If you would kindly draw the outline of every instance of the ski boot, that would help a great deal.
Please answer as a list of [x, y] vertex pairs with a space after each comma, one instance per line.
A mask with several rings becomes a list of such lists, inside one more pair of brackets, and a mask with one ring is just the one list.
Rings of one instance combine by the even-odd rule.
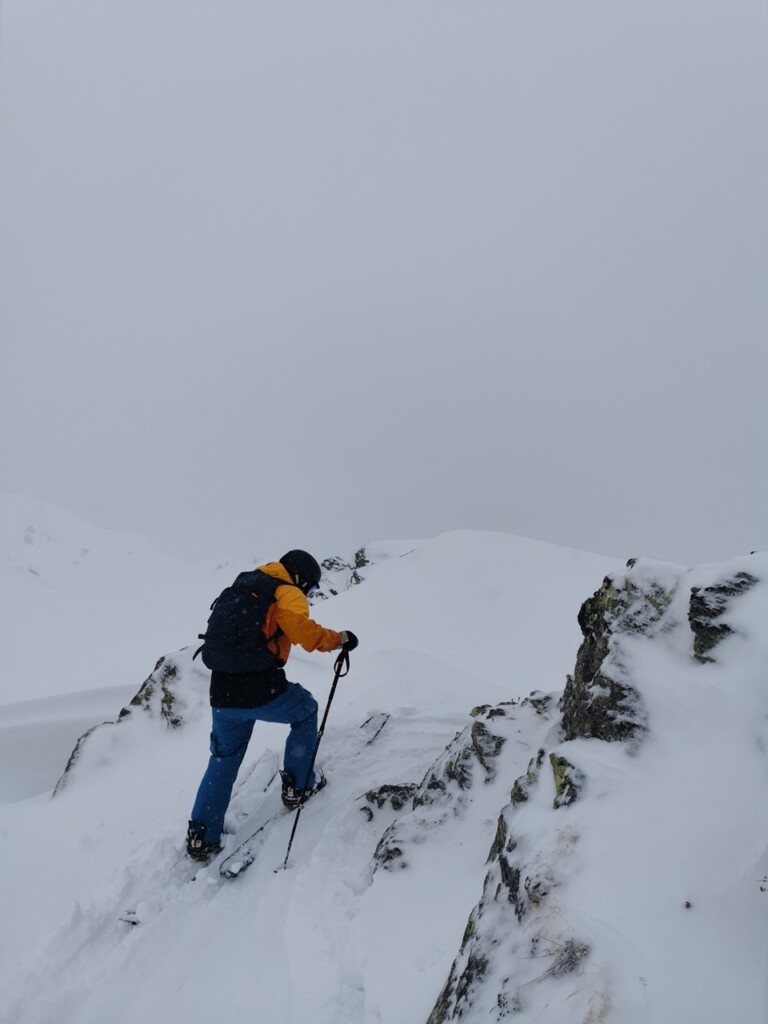
[[206, 842], [205, 837], [205, 826], [190, 819], [186, 839], [186, 850], [187, 854], [191, 859], [204, 862], [221, 851], [221, 846], [219, 842]]
[[282, 801], [287, 810], [294, 810], [326, 786], [327, 780], [320, 768], [314, 768], [315, 782], [314, 786], [306, 790], [297, 788], [293, 776], [288, 772], [281, 770], [280, 774], [282, 782]]

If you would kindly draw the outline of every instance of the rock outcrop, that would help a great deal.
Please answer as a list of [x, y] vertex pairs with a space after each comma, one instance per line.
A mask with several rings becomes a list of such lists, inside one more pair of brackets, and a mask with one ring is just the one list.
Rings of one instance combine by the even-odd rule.
[[365, 794], [362, 810], [370, 821], [382, 808], [395, 813], [396, 817], [383, 833], [373, 856], [373, 870], [399, 870], [408, 867], [408, 851], [414, 845], [422, 843], [450, 817], [460, 816], [473, 787], [490, 782], [495, 778], [497, 760], [507, 739], [499, 726], [499, 719], [507, 717], [508, 710], [514, 707], [511, 703], [494, 708], [474, 709], [475, 720], [458, 733], [420, 782], [387, 785]]
[[728, 623], [726, 614], [734, 598], [744, 594], [757, 584], [758, 579], [749, 572], [740, 571], [709, 586], [692, 588], [689, 607], [688, 619], [693, 635], [693, 654], [701, 663], [714, 662], [712, 652], [719, 643], [734, 631]]
[[[644, 689], [648, 682], [648, 666], [690, 660], [684, 671], [690, 676], [691, 665], [715, 663], [718, 644], [742, 631], [739, 622], [744, 598], [760, 580], [756, 573], [739, 567], [712, 582], [708, 567], [696, 571], [654, 562], [630, 560], [625, 571], [606, 577], [598, 590], [582, 604], [578, 617], [583, 639], [560, 700], [560, 730], [530, 754], [526, 769], [512, 783], [507, 804], [502, 808], [488, 858], [482, 892], [469, 917], [457, 956], [427, 1024], [445, 1024], [456, 1021], [499, 1022], [511, 1017], [525, 1021], [561, 1019], [592, 1023], [607, 1020], [612, 1003], [608, 985], [601, 982], [601, 966], [593, 964], [590, 931], [565, 912], [562, 896], [581, 837], [580, 804], [591, 796], [589, 773], [580, 763], [595, 741], [613, 744], [634, 761], [654, 726]], [[544, 995], [540, 983], [545, 980], [555, 986]], [[586, 971], [594, 977], [590, 985], [582, 981]], [[552, 1010], [561, 1005], [562, 1018]], [[690, 899], [679, 904], [690, 909]]]
[[651, 571], [631, 572], [637, 563], [632, 559], [628, 564], [629, 573], [605, 578], [601, 587], [580, 608], [578, 620], [584, 638], [577, 654], [574, 673], [568, 677], [560, 704], [564, 738], [570, 740], [577, 737], [594, 738], [608, 741], [640, 739], [647, 726], [646, 713], [639, 694], [631, 682], [625, 654], [626, 640], [640, 636], [652, 636], [659, 627], [674, 595], [674, 585], [660, 579]]
[[181, 726], [190, 707], [199, 708], [207, 690], [205, 671], [193, 668], [191, 648], [186, 648], [174, 655], [165, 655], [158, 660], [154, 668], [127, 706], [123, 707], [113, 721], [108, 721], [95, 725], [80, 736], [54, 789], [53, 796], [58, 796], [71, 780], [75, 768], [81, 763], [84, 753], [89, 749], [105, 730], [125, 727], [128, 723], [137, 724], [136, 717], [163, 725], [169, 729], [176, 729]]

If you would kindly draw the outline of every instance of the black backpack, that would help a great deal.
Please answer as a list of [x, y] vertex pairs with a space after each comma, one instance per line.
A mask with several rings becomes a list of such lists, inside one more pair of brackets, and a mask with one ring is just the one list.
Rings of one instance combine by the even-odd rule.
[[256, 672], [277, 668], [282, 663], [266, 646], [281, 634], [278, 628], [271, 637], [264, 636], [263, 627], [269, 609], [275, 599], [275, 592], [279, 586], [292, 585], [257, 570], [239, 574], [231, 586], [226, 588], [212, 604], [205, 634], [198, 634], [204, 642], [195, 654], [201, 653], [203, 663], [211, 670], [233, 673]]

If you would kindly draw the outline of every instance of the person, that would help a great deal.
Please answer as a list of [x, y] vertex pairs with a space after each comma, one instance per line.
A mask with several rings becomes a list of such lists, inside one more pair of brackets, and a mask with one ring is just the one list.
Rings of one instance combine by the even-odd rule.
[[[311, 765], [317, 738], [317, 701], [300, 683], [287, 681], [284, 668], [293, 645], [300, 645], [307, 651], [328, 652], [342, 648], [352, 650], [359, 643], [352, 632], [324, 628], [309, 617], [308, 597], [320, 587], [321, 567], [313, 556], [299, 548], [284, 554], [279, 562], [271, 562], [239, 577], [228, 593], [244, 593], [237, 586], [257, 587], [267, 595], [267, 611], [258, 627], [261, 634], [245, 645], [239, 637], [239, 654], [223, 650], [219, 637], [212, 633], [213, 613], [208, 623], [208, 634], [201, 634], [203, 662], [211, 669], [210, 696], [212, 719], [209, 762], [197, 793], [188, 826], [186, 847], [189, 857], [203, 861], [220, 851], [224, 821], [232, 790], [256, 721], [288, 724], [290, 728], [285, 746], [281, 775], [283, 804], [292, 809], [324, 787], [327, 782], [321, 770]], [[237, 669], [223, 672], [217, 665]], [[245, 591], [247, 597], [256, 598], [258, 594]], [[212, 607], [225, 598], [226, 590]]]

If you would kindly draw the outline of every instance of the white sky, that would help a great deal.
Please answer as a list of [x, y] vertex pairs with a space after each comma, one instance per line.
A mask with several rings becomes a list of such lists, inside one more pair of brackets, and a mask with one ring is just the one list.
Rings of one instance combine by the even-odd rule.
[[684, 562], [712, 561], [768, 546], [765, 324], [768, 320], [768, 9], [763, 2], [701, 0], [424, 2], [197, 0], [6, 0], [2, 7], [2, 65], [0, 487], [71, 506], [98, 523], [142, 531], [166, 547], [208, 554], [300, 544], [324, 554], [372, 539], [431, 536], [452, 527], [498, 530], [621, 556], [642, 554]]

